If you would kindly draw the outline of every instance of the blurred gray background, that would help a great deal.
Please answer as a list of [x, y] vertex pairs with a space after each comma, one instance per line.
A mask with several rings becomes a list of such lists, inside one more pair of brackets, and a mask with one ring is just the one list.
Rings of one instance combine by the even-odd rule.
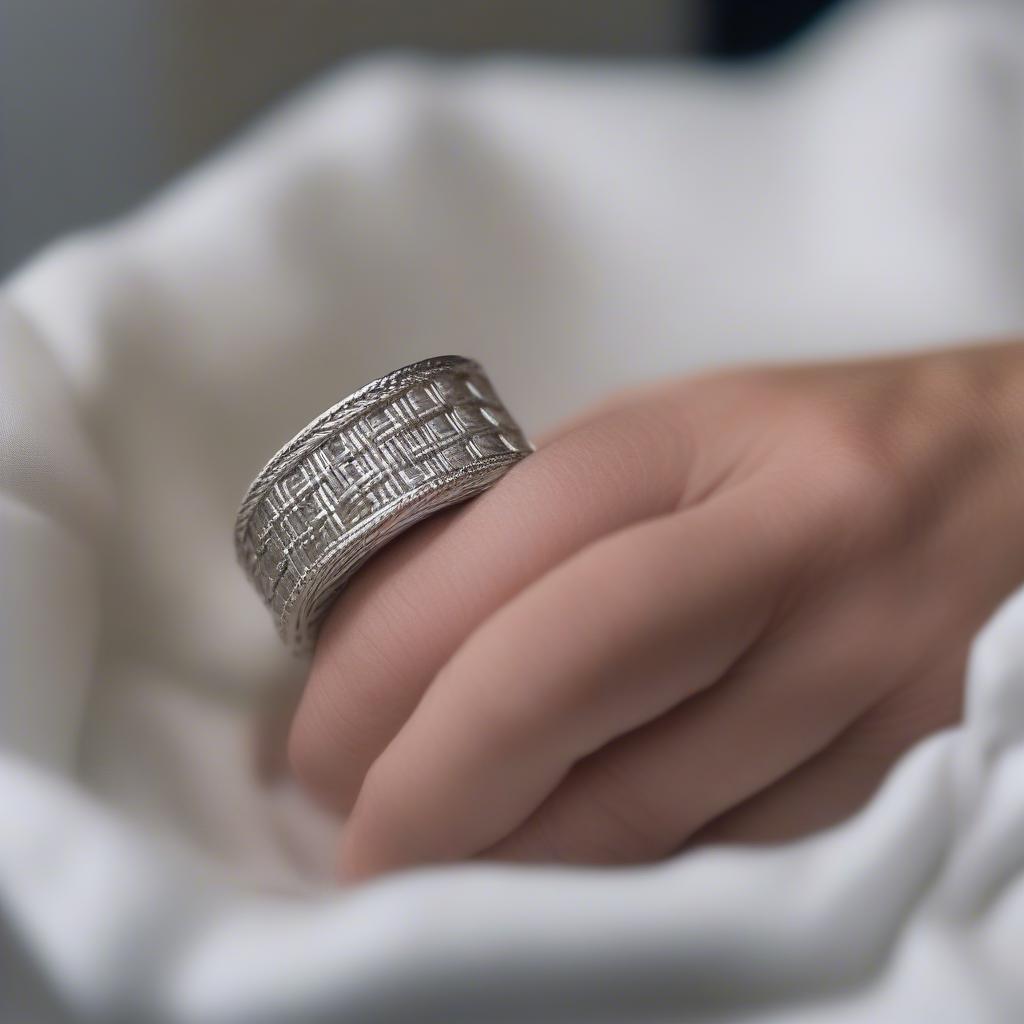
[[316, 73], [353, 54], [392, 49], [412, 49], [455, 54], [488, 51], [521, 51], [580, 56], [669, 58], [697, 53], [724, 59], [764, 53], [791, 38], [835, 0], [477, 0], [129, 0], [0, 0], [0, 276], [55, 236], [118, 215], [236, 131], [263, 108]]
[[433, 0], [428, 4], [399, 0], [217, 0], [0, 0], [0, 273], [6, 272], [53, 236], [119, 214], [232, 133], [266, 105], [317, 72], [354, 53], [403, 47], [455, 53], [501, 49], [573, 54], [632, 55], [672, 53], [695, 31], [691, 5], [670, 0], [490, 0]]

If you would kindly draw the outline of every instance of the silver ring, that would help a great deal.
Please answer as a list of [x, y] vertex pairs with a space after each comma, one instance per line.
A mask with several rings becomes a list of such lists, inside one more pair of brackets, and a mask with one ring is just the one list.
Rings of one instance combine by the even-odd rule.
[[446, 356], [419, 361], [371, 382], [320, 415], [283, 447], [254, 480], [241, 504], [236, 523], [235, 541], [238, 560], [270, 609], [282, 640], [299, 654], [310, 650], [330, 604], [360, 565], [395, 536], [426, 517], [483, 491], [534, 449], [505, 408], [479, 364], [463, 357]]

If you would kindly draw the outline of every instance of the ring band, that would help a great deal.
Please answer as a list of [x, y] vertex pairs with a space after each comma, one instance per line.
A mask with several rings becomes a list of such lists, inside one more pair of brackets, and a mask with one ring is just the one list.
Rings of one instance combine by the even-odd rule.
[[496, 394], [480, 364], [461, 356], [443, 356], [416, 362], [368, 384], [318, 416], [275, 455], [251, 485], [242, 502], [236, 522], [235, 541], [239, 562], [271, 611], [282, 640], [297, 653], [309, 652], [330, 604], [361, 564], [394, 537], [421, 519], [482, 492], [534, 449]]

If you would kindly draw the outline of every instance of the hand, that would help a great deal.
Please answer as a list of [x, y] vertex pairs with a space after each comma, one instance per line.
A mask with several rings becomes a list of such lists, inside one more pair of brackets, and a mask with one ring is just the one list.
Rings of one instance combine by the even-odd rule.
[[342, 875], [353, 879], [408, 865], [473, 857], [608, 864], [654, 860], [701, 839], [763, 841], [796, 836], [839, 820], [864, 802], [894, 759], [917, 739], [959, 719], [966, 653], [974, 632], [1024, 575], [1024, 345], [1003, 345], [870, 362], [729, 372], [627, 392], [563, 428], [482, 497], [420, 525], [378, 555], [342, 594], [325, 625], [288, 743], [294, 772], [323, 801], [349, 815], [340, 855]]

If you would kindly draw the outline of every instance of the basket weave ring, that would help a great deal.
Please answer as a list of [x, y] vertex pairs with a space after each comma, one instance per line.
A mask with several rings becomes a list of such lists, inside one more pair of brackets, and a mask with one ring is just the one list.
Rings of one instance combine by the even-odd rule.
[[298, 653], [309, 652], [330, 604], [359, 566], [389, 541], [419, 520], [482, 492], [534, 449], [496, 394], [480, 365], [463, 357], [447, 356], [420, 361], [375, 380], [321, 414], [276, 454], [250, 486], [237, 515], [235, 542], [239, 561], [268, 606], [283, 641]]

